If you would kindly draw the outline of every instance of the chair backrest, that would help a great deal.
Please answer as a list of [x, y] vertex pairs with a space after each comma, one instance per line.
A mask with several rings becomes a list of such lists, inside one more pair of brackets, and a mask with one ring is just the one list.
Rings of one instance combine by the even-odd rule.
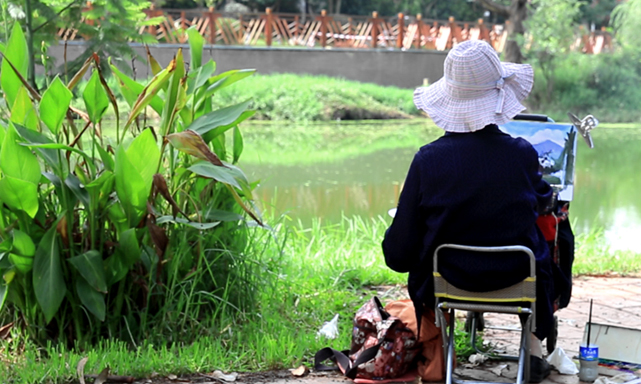
[[[471, 246], [452, 244], [443, 244], [437, 248], [434, 255], [433, 270], [435, 289], [435, 296], [439, 299], [448, 299], [460, 301], [482, 302], [490, 304], [513, 303], [521, 302], [534, 303], [536, 299], [536, 277], [535, 258], [533, 253], [529, 248], [522, 246], [495, 246], [491, 247], [483, 246]], [[499, 289], [485, 290], [481, 286], [479, 290], [463, 289], [454, 285], [440, 273], [440, 265], [448, 257], [456, 257], [457, 253], [486, 258], [495, 256], [501, 258], [508, 255], [518, 255], [525, 260], [529, 261], [529, 270], [515, 282], [506, 287], [501, 286]], [[513, 276], [505, 276], [506, 281]]]

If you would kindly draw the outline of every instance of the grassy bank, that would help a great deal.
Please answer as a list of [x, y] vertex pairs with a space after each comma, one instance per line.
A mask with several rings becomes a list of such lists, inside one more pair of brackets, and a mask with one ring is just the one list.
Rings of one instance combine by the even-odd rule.
[[255, 119], [272, 120], [287, 120], [301, 122], [309, 121], [387, 119], [406, 118], [419, 115], [412, 101], [412, 90], [393, 87], [388, 87], [324, 76], [316, 76], [285, 74], [263, 75], [258, 74], [252, 77], [250, 87], [240, 84], [231, 86], [223, 90], [217, 95], [216, 102], [225, 105], [235, 104], [253, 98], [252, 108], [258, 110]]
[[[317, 220], [309, 228], [283, 218], [272, 233], [257, 229], [256, 236], [263, 236], [262, 262], [277, 267], [264, 273], [274, 273], [273, 283], [261, 288], [259, 305], [255, 312], [247, 312], [240, 321], [225, 320], [216, 326], [220, 331], [189, 344], [174, 342], [165, 344], [145, 342], [141, 345], [107, 340], [89, 350], [70, 350], [60, 346], [48, 345], [40, 348], [23, 339], [14, 329], [10, 338], [0, 343], [0, 382], [27, 383], [65, 382], [74, 379], [77, 363], [84, 357], [88, 357], [85, 373], [97, 373], [109, 365], [112, 373], [143, 378], [155, 375], [192, 375], [196, 372], [207, 373], [220, 369], [226, 372], [260, 370], [295, 367], [302, 363], [311, 366], [314, 352], [327, 345], [341, 350], [349, 345], [351, 334], [351, 321], [354, 311], [374, 292], [372, 286], [382, 285], [405, 284], [406, 275], [392, 272], [384, 264], [380, 249], [380, 242], [390, 220], [385, 217], [366, 219], [356, 217], [343, 219], [339, 224], [326, 225]], [[577, 236], [577, 251], [574, 271], [578, 274], [598, 274], [606, 270], [625, 275], [641, 271], [641, 255], [624, 252], [613, 252], [603, 246], [603, 231], [595, 230], [591, 234]], [[316, 331], [337, 313], [339, 314], [339, 336], [336, 340], [317, 339]]]

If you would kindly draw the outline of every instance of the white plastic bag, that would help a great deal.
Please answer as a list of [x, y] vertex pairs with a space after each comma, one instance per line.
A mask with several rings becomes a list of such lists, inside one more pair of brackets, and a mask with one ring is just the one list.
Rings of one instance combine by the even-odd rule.
[[331, 321], [325, 323], [317, 333], [317, 336], [323, 336], [329, 339], [335, 339], [338, 335], [338, 319], [339, 315], [337, 314], [336, 314]]
[[572, 375], [577, 374], [579, 370], [576, 365], [567, 355], [562, 348], [558, 347], [547, 358], [548, 363], [552, 365], [562, 374], [568, 375]]

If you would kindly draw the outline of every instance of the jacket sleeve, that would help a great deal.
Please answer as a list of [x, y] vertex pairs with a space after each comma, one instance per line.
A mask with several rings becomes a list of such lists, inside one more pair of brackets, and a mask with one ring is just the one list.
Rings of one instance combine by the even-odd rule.
[[417, 153], [410, 167], [400, 196], [396, 214], [391, 225], [386, 231], [382, 246], [387, 266], [398, 272], [408, 272], [418, 265], [422, 248], [425, 226], [425, 220], [421, 206], [421, 173], [420, 154]]

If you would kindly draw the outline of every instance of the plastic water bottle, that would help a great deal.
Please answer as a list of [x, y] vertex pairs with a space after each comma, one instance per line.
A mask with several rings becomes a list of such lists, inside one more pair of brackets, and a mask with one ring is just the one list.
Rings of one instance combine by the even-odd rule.
[[598, 364], [599, 360], [598, 355], [598, 346], [593, 344], [588, 345], [581, 345], [580, 348], [579, 359], [580, 363], [579, 374], [579, 380], [583, 382], [594, 382], [598, 376]]

